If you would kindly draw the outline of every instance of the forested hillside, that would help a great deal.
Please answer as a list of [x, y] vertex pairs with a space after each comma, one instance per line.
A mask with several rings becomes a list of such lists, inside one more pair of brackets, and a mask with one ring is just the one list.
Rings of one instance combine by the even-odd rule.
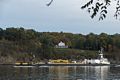
[[[32, 29], [16, 28], [8, 28], [4, 29], [0, 28], [0, 62], [6, 62], [6, 63], [18, 61], [32, 61], [34, 57], [36, 60], [51, 59], [63, 58], [66, 59], [77, 59], [92, 58], [96, 58], [98, 53], [97, 53], [100, 48], [103, 47], [104, 49], [105, 56], [112, 60], [116, 60], [119, 61], [120, 55], [120, 34], [118, 34], [110, 35], [105, 33], [97, 34], [91, 33], [87, 35], [80, 34], [76, 34], [60, 32], [38, 32]], [[56, 49], [55, 47], [60, 41], [64, 42], [67, 46], [68, 44], [69, 49]], [[90, 52], [91, 51], [93, 52]], [[84, 52], [86, 53], [83, 53]]]

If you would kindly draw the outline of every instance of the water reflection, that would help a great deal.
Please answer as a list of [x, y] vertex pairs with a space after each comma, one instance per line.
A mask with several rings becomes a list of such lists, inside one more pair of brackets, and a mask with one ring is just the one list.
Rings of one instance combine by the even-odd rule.
[[0, 80], [114, 80], [112, 79], [120, 80], [120, 76], [119, 78], [120, 72], [120, 68], [116, 67], [104, 66], [52, 66], [46, 67], [48, 66], [41, 67], [43, 66], [39, 67], [35, 67], [23, 68], [18, 68], [20, 67], [15, 68], [12, 66], [0, 66]]
[[109, 70], [109, 66], [101, 66], [103, 67], [99, 66], [96, 66], [95, 69], [95, 73], [98, 79], [105, 80], [107, 79]]
[[87, 80], [89, 79], [94, 80], [98, 79], [99, 80], [103, 80], [107, 79], [109, 70], [109, 66], [90, 66], [78, 67], [74, 66], [76, 67], [63, 67], [65, 66], [61, 67], [60, 66], [58, 67], [50, 67], [49, 69], [49, 73], [52, 74], [54, 73], [55, 74], [54, 77], [56, 74], [56, 78], [58, 78], [54, 80], [60, 80], [69, 79], [73, 80], [71, 79], [81, 79], [84, 80], [82, 79]]

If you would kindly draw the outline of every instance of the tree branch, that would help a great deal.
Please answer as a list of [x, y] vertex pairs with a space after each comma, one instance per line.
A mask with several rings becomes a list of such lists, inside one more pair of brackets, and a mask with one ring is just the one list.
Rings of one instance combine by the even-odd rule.
[[45, 5], [50, 6], [53, 1], [54, 0], [52, 0], [47, 4]]

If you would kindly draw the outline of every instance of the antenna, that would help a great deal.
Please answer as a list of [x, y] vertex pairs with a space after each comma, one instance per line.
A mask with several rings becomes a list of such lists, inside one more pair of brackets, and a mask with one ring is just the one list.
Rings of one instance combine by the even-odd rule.
[[100, 53], [103, 54], [104, 49], [105, 48], [101, 47]]

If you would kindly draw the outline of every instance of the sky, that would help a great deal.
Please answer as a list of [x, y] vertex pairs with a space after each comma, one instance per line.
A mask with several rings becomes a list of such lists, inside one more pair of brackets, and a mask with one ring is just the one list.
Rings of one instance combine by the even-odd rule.
[[23, 27], [27, 29], [33, 29], [40, 32], [59, 32], [63, 31], [64, 32], [77, 33], [88, 34], [92, 32], [93, 33], [99, 34], [103, 32], [106, 33], [111, 34], [120, 33], [120, 20], [116, 20], [113, 16], [115, 11], [115, 7], [113, 7], [114, 5], [110, 7], [109, 8], [109, 12], [107, 16], [107, 18], [102, 21], [98, 21], [98, 17], [96, 17], [93, 19], [91, 19], [89, 13], [88, 14], [85, 8], [85, 10], [81, 10], [81, 6], [85, 4], [86, 2], [86, 0], [54, 0], [54, 2], [48, 7], [45, 5], [51, 1], [49, 0], [1, 0], [0, 3], [0, 27], [4, 29], [8, 27]]

